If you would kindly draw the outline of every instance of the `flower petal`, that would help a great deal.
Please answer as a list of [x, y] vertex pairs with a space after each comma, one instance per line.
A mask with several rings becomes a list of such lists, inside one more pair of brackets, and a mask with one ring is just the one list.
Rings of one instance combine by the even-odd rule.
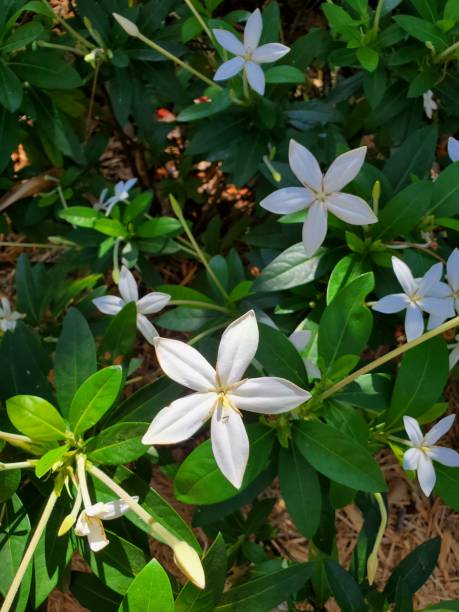
[[240, 57], [237, 56], [223, 63], [217, 70], [213, 78], [214, 81], [226, 80], [234, 76], [241, 71], [244, 65], [244, 60]]
[[309, 330], [299, 330], [293, 332], [289, 337], [290, 342], [292, 343], [299, 352], [301, 352], [305, 349], [311, 338], [312, 332]]
[[310, 208], [303, 227], [303, 242], [306, 252], [309, 257], [313, 255], [319, 248], [322, 244], [326, 236], [327, 230], [327, 211], [325, 205], [320, 202], [315, 202]]
[[451, 352], [449, 356], [449, 369], [452, 370], [459, 360], [459, 346], [456, 345]]
[[127, 180], [124, 185], [124, 191], [128, 192], [135, 186], [138, 181], [138, 178], [134, 177]]
[[455, 415], [451, 414], [443, 418], [430, 429], [424, 437], [423, 444], [430, 446], [434, 444], [444, 435], [450, 430], [453, 425], [455, 419]]
[[344, 222], [354, 225], [364, 225], [376, 223], [378, 219], [368, 204], [361, 198], [350, 194], [342, 193], [335, 193], [327, 195], [326, 200], [327, 209]]
[[[428, 297], [448, 298], [453, 299], [453, 292], [451, 288], [447, 283], [443, 282], [439, 282], [429, 287], [428, 292]], [[454, 304], [453, 307], [454, 309]]]
[[406, 470], [417, 470], [419, 462], [419, 458], [422, 453], [423, 452], [416, 448], [410, 448], [404, 453], [403, 460], [403, 468]]
[[258, 46], [260, 39], [263, 25], [261, 13], [259, 9], [256, 9], [249, 17], [246, 23], [244, 31], [244, 44], [245, 50], [249, 52], [253, 52]]
[[216, 384], [216, 379], [215, 370], [197, 350], [183, 342], [177, 340], [162, 338], [156, 338], [154, 342], [157, 357], [160, 365], [166, 375], [173, 380], [184, 386], [197, 391], [206, 392], [214, 389]]
[[255, 313], [251, 310], [236, 320], [228, 326], [222, 335], [218, 351], [216, 370], [219, 381], [225, 388], [241, 380], [246, 370], [252, 361], [257, 351], [259, 339], [259, 333]]
[[249, 455], [249, 441], [241, 416], [231, 409], [219, 408], [213, 412], [211, 424], [211, 440], [213, 453], [217, 464], [223, 474], [238, 490], [241, 486]]
[[10, 302], [8, 298], [4, 296], [4, 297], [1, 298], [1, 302], [3, 310], [3, 314], [6, 316], [8, 316], [11, 312], [11, 306]]
[[160, 311], [168, 304], [172, 297], [168, 294], [160, 292], [151, 292], [140, 299], [137, 303], [137, 309], [139, 313], [144, 314], [151, 314], [156, 313]]
[[126, 266], [122, 266], [119, 283], [119, 289], [121, 297], [123, 298], [125, 302], [130, 302], [132, 301], [136, 302], [139, 298], [137, 285], [134, 276]]
[[440, 282], [443, 271], [443, 265], [440, 261], [439, 263], [432, 265], [429, 269], [420, 280], [419, 285], [418, 291], [419, 295], [424, 296], [429, 294], [429, 290], [435, 285]]
[[409, 267], [400, 259], [396, 257], [392, 257], [392, 266], [396, 277], [399, 283], [407, 295], [411, 295], [416, 292], [418, 286], [413, 276]]
[[354, 179], [358, 174], [364, 162], [367, 149], [368, 147], [364, 146], [349, 151], [336, 158], [329, 168], [324, 177], [324, 190], [327, 194], [340, 191], [346, 185]]
[[413, 340], [422, 335], [424, 328], [424, 322], [421, 309], [414, 305], [410, 304], [406, 310], [405, 321], [405, 332], [407, 340], [409, 341]]
[[425, 453], [421, 453], [419, 457], [419, 463], [418, 465], [417, 474], [420, 486], [423, 492], [427, 496], [429, 496], [435, 486], [436, 478], [434, 467], [430, 458], [425, 455]]
[[78, 517], [77, 521], [75, 525], [74, 530], [76, 535], [81, 537], [86, 536], [89, 534], [89, 530], [88, 519], [85, 511], [82, 511]]
[[299, 211], [307, 208], [316, 198], [316, 194], [307, 188], [301, 187], [287, 187], [275, 191], [260, 202], [261, 207], [271, 212], [279, 214], [287, 214]]
[[443, 465], [450, 467], [459, 467], [459, 454], [456, 450], [448, 448], [435, 446], [430, 449], [429, 454], [430, 458], [434, 460]]
[[110, 543], [106, 536], [104, 528], [102, 522], [99, 518], [87, 517], [87, 523], [89, 530], [87, 537], [90, 547], [93, 552], [98, 552], [104, 548]]
[[95, 298], [92, 301], [98, 310], [104, 314], [112, 315], [116, 315], [122, 309], [125, 304], [122, 298], [115, 296], [108, 295]]
[[250, 61], [245, 63], [244, 69], [249, 84], [252, 89], [261, 95], [264, 95], [265, 89], [265, 78], [264, 73], [262, 69], [257, 63]]
[[[112, 520], [118, 518], [126, 513], [130, 510], [130, 506], [123, 499], [118, 499], [103, 504], [103, 508], [98, 516], [105, 521], [106, 520]], [[139, 497], [137, 496], [132, 496], [132, 501], [139, 502]]]
[[242, 43], [233, 33], [223, 29], [213, 29], [212, 31], [218, 43], [225, 49], [235, 55], [244, 55], [245, 50]]
[[448, 154], [450, 158], [453, 162], [459, 161], [459, 140], [456, 139], [452, 137], [448, 137]]
[[319, 165], [314, 155], [304, 146], [292, 139], [289, 141], [289, 164], [292, 171], [301, 183], [305, 186], [316, 192], [322, 191], [322, 180], [323, 176]]
[[147, 445], [168, 444], [174, 444], [187, 439], [194, 435], [210, 417], [211, 411], [217, 401], [217, 395], [214, 393], [195, 393], [174, 401], [168, 406], [164, 408], [156, 415], [142, 439], [142, 443]]
[[137, 328], [147, 341], [151, 344], [153, 344], [155, 338], [159, 336], [158, 332], [152, 323], [142, 314], [138, 313], [136, 317], [136, 322]]
[[409, 438], [411, 442], [414, 446], [419, 446], [422, 442], [424, 437], [417, 420], [412, 417], [408, 416], [404, 416], [403, 419], [404, 427]]
[[429, 317], [427, 325], [427, 330], [431, 330], [437, 327], [442, 324], [445, 320], [446, 317], [442, 316], [439, 316], [431, 314]]
[[310, 359], [306, 358], [307, 359], [303, 359], [303, 360], [308, 378], [308, 380], [316, 379], [320, 379], [321, 377], [321, 372], [317, 364]]
[[[450, 255], [447, 261], [447, 275], [448, 283], [455, 291], [459, 290], [459, 249], [455, 248]], [[458, 145], [458, 161], [459, 159], [459, 141], [456, 141]]]
[[419, 307], [426, 312], [445, 319], [454, 316], [454, 303], [452, 299], [448, 298], [425, 297], [418, 301]]
[[398, 294], [392, 294], [385, 296], [376, 302], [371, 308], [376, 311], [387, 314], [398, 312], [407, 308], [409, 301], [407, 297], [403, 292]]
[[252, 57], [253, 61], [259, 63], [269, 63], [274, 62], [280, 59], [286, 55], [290, 50], [290, 48], [282, 44], [278, 43], [268, 43], [270, 44], [265, 44], [259, 47], [253, 52]]
[[228, 399], [240, 410], [245, 410], [262, 414], [276, 414], [286, 412], [295, 408], [304, 402], [310, 399], [311, 394], [293, 383], [285, 379], [276, 377], [262, 377], [258, 378], [250, 378], [245, 381], [233, 391], [227, 394]]

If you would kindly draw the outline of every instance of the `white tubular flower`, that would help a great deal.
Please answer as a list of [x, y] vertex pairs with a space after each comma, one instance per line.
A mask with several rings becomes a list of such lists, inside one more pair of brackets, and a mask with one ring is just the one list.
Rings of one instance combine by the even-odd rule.
[[312, 256], [324, 241], [327, 231], [327, 216], [329, 212], [343, 221], [353, 225], [365, 225], [377, 222], [377, 217], [365, 201], [357, 196], [341, 192], [341, 189], [357, 176], [363, 164], [367, 148], [365, 146], [347, 152], [339, 156], [331, 165], [324, 176], [321, 171], [317, 159], [308, 149], [292, 139], [289, 146], [289, 166], [303, 186], [283, 188], [276, 191], [261, 201], [260, 205], [268, 211], [278, 214], [287, 214], [309, 209], [303, 228], [303, 243], [308, 256]]
[[10, 302], [7, 297], [1, 297], [0, 318], [0, 329], [4, 332], [8, 331], [12, 331], [16, 328], [17, 320], [25, 318], [26, 315], [12, 310]]
[[[124, 501], [120, 499], [106, 503], [99, 502], [87, 507], [80, 513], [74, 529], [76, 536], [87, 537], [90, 547], [93, 552], [98, 552], [104, 548], [109, 544], [103, 525], [102, 521], [116, 519], [128, 512], [129, 508], [128, 504]], [[139, 498], [134, 496], [132, 499], [137, 502]]]
[[425, 495], [429, 496], [433, 489], [436, 481], [436, 477], [432, 459], [443, 465], [451, 467], [459, 467], [459, 453], [455, 450], [443, 447], [435, 446], [435, 443], [445, 434], [449, 431], [453, 424], [456, 415], [450, 415], [440, 420], [437, 424], [432, 427], [426, 435], [423, 434], [417, 421], [413, 418], [405, 415], [403, 419], [405, 429], [410, 440], [411, 448], [404, 453], [403, 466], [405, 470], [416, 470], [420, 486]]
[[119, 284], [120, 297], [109, 295], [100, 297], [93, 299], [93, 302], [100, 312], [110, 315], [116, 315], [128, 302], [135, 302], [137, 310], [137, 328], [151, 345], [155, 337], [159, 335], [156, 329], [145, 315], [159, 312], [167, 305], [170, 300], [170, 295], [160, 292], [152, 292], [139, 299], [138, 288], [134, 277], [127, 267], [122, 266]]
[[115, 194], [106, 200], [106, 197], [108, 192], [107, 188], [103, 189], [95, 206], [96, 209], [105, 210], [107, 216], [110, 214], [114, 206], [119, 202], [126, 202], [129, 198], [129, 192], [139, 180], [137, 178], [133, 178], [126, 181], [119, 181], [115, 186], [114, 190]]
[[150, 445], [178, 443], [192, 436], [211, 417], [211, 438], [213, 454], [222, 473], [236, 488], [240, 488], [249, 455], [249, 442], [240, 412], [245, 410], [265, 414], [277, 414], [292, 410], [310, 398], [310, 393], [287, 380], [275, 377], [266, 377], [243, 379], [243, 375], [254, 357], [258, 347], [259, 337], [257, 322], [253, 311], [249, 311], [227, 327], [222, 336], [218, 352], [217, 364], [215, 370], [197, 350], [181, 341], [157, 337], [154, 342], [159, 363], [165, 373], [176, 382], [196, 392], [175, 401], [156, 415], [142, 440], [144, 444]]
[[452, 370], [459, 360], [459, 335], [455, 335], [455, 343], [453, 344], [448, 345], [448, 348], [452, 350], [451, 351], [449, 357], [449, 369]]
[[[300, 354], [305, 350], [311, 339], [312, 332], [308, 330], [299, 330], [293, 332], [288, 338], [298, 351]], [[321, 374], [320, 370], [315, 362], [307, 358], [303, 358], [304, 365], [309, 379], [321, 379]]]
[[439, 105], [434, 101], [433, 97], [433, 93], [430, 89], [423, 94], [423, 104], [425, 113], [428, 118], [432, 119], [433, 115], [433, 111], [437, 110]]
[[449, 137], [448, 140], [448, 154], [450, 158], [453, 162], [459, 161], [459, 140], [458, 140], [453, 137]]
[[280, 59], [291, 50], [284, 45], [277, 43], [272, 43], [259, 46], [263, 25], [260, 10], [256, 9], [247, 20], [244, 31], [243, 43], [232, 33], [223, 29], [214, 29], [213, 33], [217, 41], [222, 47], [236, 56], [230, 60], [223, 63], [218, 69], [214, 76], [215, 81], [227, 80], [243, 70], [248, 82], [252, 89], [263, 96], [265, 89], [265, 76], [260, 64], [274, 62]]
[[382, 298], [373, 305], [373, 310], [389, 315], [406, 309], [405, 324], [405, 332], [407, 340], [411, 341], [423, 334], [424, 328], [423, 312], [427, 312], [432, 316], [429, 320], [428, 328], [432, 329], [449, 317], [454, 316], [451, 299], [448, 299], [449, 289], [445, 283], [440, 282], [443, 267], [441, 263], [435, 264], [428, 270], [422, 278], [414, 278], [408, 266], [400, 258], [392, 257], [392, 266], [398, 281], [405, 293], [390, 294]]

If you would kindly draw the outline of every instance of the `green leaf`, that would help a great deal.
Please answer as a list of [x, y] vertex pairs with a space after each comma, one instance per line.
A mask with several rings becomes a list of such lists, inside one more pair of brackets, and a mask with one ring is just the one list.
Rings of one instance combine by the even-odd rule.
[[260, 338], [256, 358], [270, 376], [277, 376], [287, 379], [302, 387], [306, 384], [307, 378], [304, 362], [298, 351], [283, 333], [271, 327], [264, 324], [259, 324], [259, 330]]
[[363, 76], [363, 87], [366, 98], [369, 104], [372, 109], [376, 108], [383, 98], [384, 95], [387, 88], [387, 74], [385, 70], [381, 65], [378, 69], [372, 72], [366, 72]]
[[120, 221], [104, 217], [95, 220], [94, 229], [102, 234], [118, 238], [120, 237], [124, 237], [129, 233], [125, 227]]
[[427, 213], [445, 217], [457, 215], [457, 203], [459, 195], [459, 162], [450, 164], [447, 168], [443, 170], [433, 184], [433, 191], [432, 204]]
[[128, 302], [119, 313], [112, 318], [105, 332], [99, 348], [99, 353], [104, 359], [113, 361], [116, 357], [121, 356], [126, 357], [132, 353], [135, 343], [137, 335], [136, 319], [137, 315], [137, 310], [135, 302]]
[[335, 561], [331, 559], [325, 559], [325, 567], [327, 576], [330, 587], [341, 610], [345, 612], [366, 612], [368, 608], [365, 602], [361, 591], [353, 576], [343, 568]]
[[208, 550], [203, 560], [203, 565], [206, 578], [206, 589], [202, 590], [198, 588], [189, 581], [181, 590], [175, 602], [175, 612], [209, 612], [213, 611], [220, 598], [224, 588], [226, 577], [226, 570], [227, 566], [225, 542], [219, 533]]
[[[191, 452], [180, 466], [174, 479], [174, 491], [178, 500], [189, 504], [211, 504], [226, 500], [239, 492], [223, 475], [217, 465], [213, 456], [210, 440], [206, 440]], [[265, 469], [269, 461], [275, 437], [273, 430], [267, 428], [260, 425], [251, 424], [246, 427], [250, 442], [250, 455], [241, 490], [247, 487], [252, 480]]]
[[48, 303], [47, 281], [45, 267], [41, 264], [31, 266], [28, 256], [22, 253], [18, 258], [15, 281], [17, 296], [17, 306], [19, 312], [26, 314], [29, 322], [36, 325], [40, 322]]
[[145, 433], [148, 427], [148, 423], [135, 423], [123, 422], [106, 428], [96, 436], [89, 439], [86, 448], [89, 457], [92, 461], [109, 465], [117, 465], [134, 461], [147, 452], [148, 447], [141, 443], [141, 439]]
[[0, 61], [0, 103], [10, 112], [15, 112], [20, 107], [22, 100], [23, 92], [21, 83], [13, 71], [2, 61]]
[[275, 84], [287, 84], [304, 83], [305, 77], [304, 72], [293, 66], [285, 65], [278, 65], [266, 70], [265, 75], [266, 83]]
[[377, 69], [379, 62], [379, 56], [377, 52], [373, 49], [369, 47], [359, 47], [356, 51], [357, 58], [363, 68], [369, 72], [373, 72]]
[[339, 292], [333, 300], [326, 308], [320, 320], [318, 339], [318, 355], [324, 360], [326, 368], [330, 371], [335, 361], [346, 355], [354, 355], [359, 356], [367, 343], [371, 332], [373, 319], [371, 312], [364, 304], [365, 298], [374, 286], [373, 273], [366, 273], [356, 279]]
[[432, 196], [435, 183], [429, 180], [417, 181], [409, 185], [396, 194], [384, 207], [379, 214], [379, 222], [378, 227], [382, 230], [376, 234], [377, 238], [385, 240], [394, 238], [405, 235], [415, 228], [424, 215], [428, 213], [431, 207]]
[[15, 493], [19, 486], [21, 481], [21, 469], [11, 470], [0, 471], [0, 503], [2, 503], [9, 499]]
[[126, 224], [147, 213], [151, 205], [153, 198], [153, 193], [148, 191], [147, 191], [140, 194], [130, 201], [124, 212], [123, 219], [123, 223]]
[[153, 238], [171, 235], [176, 235], [182, 231], [182, 227], [180, 223], [177, 219], [170, 217], [161, 217], [148, 220], [143, 223], [136, 228], [136, 236], [143, 238]]
[[92, 374], [97, 371], [96, 348], [93, 336], [84, 316], [75, 308], [70, 308], [64, 318], [62, 330], [57, 343], [55, 356], [54, 375], [56, 394], [59, 405], [64, 415], [68, 414], [71, 402], [79, 386]]
[[59, 211], [59, 217], [78, 227], [94, 228], [96, 221], [101, 218], [101, 214], [99, 210], [84, 206], [73, 206]]
[[362, 446], [352, 437], [320, 422], [309, 421], [297, 425], [294, 430], [294, 440], [299, 450], [308, 462], [317, 470], [332, 480], [354, 489], [369, 492], [379, 492], [387, 490], [387, 487], [378, 464], [364, 446]]
[[131, 612], [138, 610], [144, 612], [175, 612], [174, 602], [171, 585], [167, 574], [156, 559], [152, 559], [137, 575], [130, 585], [123, 600], [118, 608], [118, 612]]
[[273, 608], [301, 589], [311, 576], [313, 568], [308, 564], [295, 564], [288, 567], [251, 580], [233, 588], [223, 594], [219, 604], [215, 609], [215, 612], [264, 612]]
[[[0, 573], [0, 593], [5, 597], [14, 578], [25, 553], [31, 528], [29, 518], [26, 511], [17, 495], [13, 495], [13, 497], [7, 501], [3, 507], [3, 512], [2, 521], [0, 525], [0, 565], [2, 569]], [[22, 580], [19, 595], [14, 606], [15, 612], [23, 612], [26, 610], [29, 591], [30, 590], [32, 575], [32, 566], [29, 565]]]
[[192, 307], [180, 306], [163, 314], [158, 317], [155, 322], [158, 326], [168, 330], [193, 332], [199, 330], [205, 326], [213, 325], [218, 320], [222, 320], [222, 315], [214, 311]]
[[67, 445], [63, 445], [52, 449], [45, 453], [38, 461], [35, 467], [35, 473], [38, 478], [40, 478], [50, 470], [56, 462], [60, 461], [67, 451], [69, 447]]
[[394, 17], [394, 19], [398, 24], [401, 27], [412, 36], [424, 43], [430, 42], [435, 48], [438, 53], [444, 50], [448, 47], [449, 43], [448, 37], [438, 28], [432, 23], [418, 17], [407, 15], [399, 15]]
[[45, 89], [73, 89], [81, 86], [82, 82], [81, 78], [76, 70], [65, 60], [63, 55], [54, 53], [54, 51], [45, 49], [38, 49], [33, 51], [29, 50], [15, 57], [15, 61], [10, 63], [23, 81], [26, 81], [37, 87]]
[[323, 253], [320, 252], [312, 257], [308, 257], [305, 252], [303, 243], [301, 242], [290, 247], [273, 260], [262, 272], [260, 276], [255, 279], [253, 286], [253, 291], [272, 291], [283, 290], [295, 287], [309, 283], [326, 273], [329, 267], [329, 265], [323, 257]]
[[179, 113], [177, 120], [181, 122], [190, 122], [214, 115], [222, 111], [231, 106], [231, 98], [228, 90], [225, 89], [216, 93], [209, 102], [201, 102], [197, 104], [196, 103], [186, 108]]
[[5, 109], [0, 107], [0, 171], [2, 173], [11, 161], [11, 153], [16, 149], [22, 138], [23, 132], [21, 131], [19, 122], [15, 120], [11, 121], [11, 114]]
[[281, 448], [279, 459], [279, 476], [281, 492], [290, 515], [297, 529], [307, 538], [313, 538], [319, 526], [321, 513], [322, 497], [319, 479], [316, 472], [298, 451], [293, 444], [290, 449]]
[[180, 300], [195, 301], [209, 303], [214, 303], [212, 299], [205, 294], [192, 288], [179, 285], [159, 285], [156, 290], [170, 295], [172, 300]]
[[342, 258], [333, 269], [330, 276], [327, 287], [327, 305], [330, 304], [339, 292], [358, 277], [369, 271], [369, 264], [361, 255], [354, 253]]
[[[31, 21], [15, 29], [6, 40], [4, 45], [1, 46], [2, 55], [10, 54], [14, 51], [24, 48], [43, 34], [44, 28], [42, 24], [37, 21]], [[24, 11], [26, 7], [22, 7]]]
[[71, 592], [77, 599], [82, 606], [90, 610], [97, 610], [97, 612], [112, 612], [117, 609], [122, 597], [103, 583], [94, 574], [72, 571]]
[[99, 371], [89, 377], [78, 389], [71, 403], [69, 414], [69, 420], [72, 430], [75, 435], [83, 433], [98, 422], [114, 403], [119, 393], [122, 380], [122, 370], [120, 366], [110, 366]]
[[448, 467], [438, 463], [435, 463], [435, 470], [437, 477], [435, 488], [436, 493], [441, 496], [443, 500], [457, 512], [459, 509], [459, 470], [456, 468]]
[[419, 417], [438, 400], [445, 386], [449, 373], [448, 350], [445, 341], [440, 337], [436, 337], [410, 350], [404, 355], [398, 373], [393, 392], [389, 409], [383, 417], [386, 423], [386, 429], [401, 425], [401, 420], [404, 415]]
[[183, 395], [183, 387], [163, 377], [150, 384], [143, 387], [134, 393], [119, 405], [114, 413], [110, 415], [108, 421], [112, 422], [114, 418], [116, 422], [120, 421], [125, 422], [150, 422], [155, 415], [163, 408]]
[[66, 426], [63, 419], [54, 406], [44, 399], [40, 397], [29, 395], [17, 395], [7, 400], [6, 405], [8, 416], [15, 428], [23, 434], [35, 440], [46, 441], [60, 440], [66, 438]]

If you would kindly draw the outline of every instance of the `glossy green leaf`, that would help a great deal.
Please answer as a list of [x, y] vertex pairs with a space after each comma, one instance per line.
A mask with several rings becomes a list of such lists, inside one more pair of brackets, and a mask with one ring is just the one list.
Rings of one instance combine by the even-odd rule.
[[0, 63], [0, 97], [1, 103], [8, 111], [13, 112], [17, 110], [21, 104], [23, 93], [21, 82], [7, 64], [2, 61]]
[[118, 366], [110, 366], [99, 371], [89, 377], [78, 389], [71, 403], [69, 414], [69, 421], [74, 434], [81, 434], [98, 422], [102, 417], [111, 407], [115, 401], [119, 393], [122, 380], [122, 369]]
[[66, 435], [66, 426], [63, 419], [54, 406], [44, 399], [40, 397], [28, 395], [18, 395], [7, 400], [6, 405], [8, 417], [19, 432], [35, 440], [46, 441], [51, 441], [64, 439]]
[[328, 425], [318, 422], [308, 421], [295, 426], [294, 433], [294, 441], [300, 452], [314, 468], [332, 480], [354, 489], [369, 492], [378, 492], [385, 491], [387, 487], [378, 464], [365, 447], [360, 444], [352, 437]]
[[369, 72], [373, 72], [377, 69], [379, 62], [379, 56], [378, 52], [373, 49], [369, 47], [359, 47], [356, 51], [357, 58], [364, 69]]
[[293, 66], [285, 65], [279, 65], [268, 69], [265, 74], [266, 83], [277, 84], [304, 83], [305, 77], [304, 72]]
[[376, 234], [377, 238], [386, 240], [395, 238], [406, 234], [412, 230], [420, 221], [422, 217], [428, 213], [431, 207], [433, 189], [434, 183], [427, 180], [423, 180], [410, 184], [394, 196], [383, 208], [379, 214], [379, 221], [378, 228], [381, 227], [381, 231]]
[[54, 464], [61, 460], [62, 458], [68, 450], [68, 445], [63, 445], [52, 449], [47, 452], [40, 458], [35, 466], [35, 473], [38, 478], [41, 478], [45, 474], [52, 468]]
[[164, 377], [157, 380], [141, 388], [121, 403], [114, 412], [109, 415], [109, 422], [150, 422], [159, 411], [183, 395], [183, 388], [177, 384]]
[[116, 316], [112, 317], [102, 339], [99, 349], [99, 354], [103, 357], [112, 361], [119, 356], [127, 356], [131, 354], [136, 340], [137, 334], [136, 321], [137, 313], [136, 304], [133, 302], [128, 302]]
[[148, 423], [132, 423], [126, 422], [114, 425], [103, 430], [96, 436], [89, 439], [86, 448], [89, 457], [92, 461], [108, 465], [117, 465], [134, 461], [147, 452], [148, 447], [142, 444], [141, 440], [148, 427]]
[[327, 287], [327, 306], [333, 300], [340, 291], [358, 277], [369, 271], [369, 263], [360, 254], [353, 253], [342, 258], [333, 269], [330, 276]]
[[59, 210], [59, 217], [79, 227], [94, 228], [96, 221], [101, 218], [101, 212], [93, 208], [85, 206], [77, 206]]
[[446, 217], [456, 215], [457, 211], [457, 203], [459, 195], [459, 163], [455, 162], [442, 171], [433, 185], [433, 191], [432, 204], [429, 209], [428, 213]]
[[338, 604], [343, 612], [366, 612], [368, 608], [365, 602], [361, 591], [353, 576], [343, 568], [335, 561], [331, 559], [325, 559], [325, 567], [328, 581]]
[[160, 217], [152, 219], [146, 221], [136, 228], [136, 235], [142, 238], [153, 238], [170, 235], [175, 235], [183, 230], [180, 223], [177, 219], [170, 217]]
[[133, 612], [137, 610], [144, 612], [175, 612], [173, 595], [169, 579], [166, 573], [160, 564], [156, 559], [152, 559], [137, 575], [130, 585], [123, 600], [118, 608], [118, 612]]
[[438, 52], [440, 52], [448, 47], [448, 37], [438, 28], [432, 23], [430, 23], [424, 19], [409, 15], [400, 15], [394, 17], [395, 21], [407, 32], [412, 36], [424, 43], [431, 42]]
[[2, 503], [10, 498], [17, 490], [20, 484], [21, 480], [21, 469], [11, 470], [0, 471], [0, 503]]
[[97, 612], [112, 612], [117, 609], [122, 597], [107, 586], [93, 574], [73, 571], [72, 573], [71, 592], [77, 599], [81, 605], [90, 610], [97, 610]]
[[285, 378], [302, 387], [306, 385], [307, 377], [304, 362], [298, 351], [284, 334], [277, 330], [269, 326], [263, 324], [259, 324], [259, 330], [260, 338], [257, 352], [255, 358], [263, 367], [266, 371], [268, 375]]
[[27, 81], [32, 85], [45, 89], [72, 89], [80, 86], [82, 83], [80, 76], [70, 63], [65, 60], [63, 54], [56, 54], [53, 50], [45, 49], [39, 49], [35, 50], [29, 50], [15, 57], [15, 61], [10, 64], [15, 70], [22, 80]]

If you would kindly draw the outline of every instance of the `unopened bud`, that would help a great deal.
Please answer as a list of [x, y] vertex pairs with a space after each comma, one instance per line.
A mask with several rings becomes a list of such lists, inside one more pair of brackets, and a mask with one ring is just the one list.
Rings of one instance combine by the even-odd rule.
[[174, 561], [177, 566], [190, 581], [196, 586], [201, 589], [205, 589], [205, 576], [203, 567], [200, 559], [197, 553], [189, 544], [184, 541], [178, 541], [173, 547]]
[[65, 517], [60, 526], [58, 532], [58, 536], [62, 536], [66, 533], [72, 528], [74, 524], [76, 519], [74, 518], [76, 517], [71, 514], [70, 514]]
[[372, 553], [368, 558], [367, 563], [367, 578], [370, 585], [372, 585], [375, 579], [377, 569], [378, 565], [378, 561], [377, 554]]
[[121, 27], [131, 36], [136, 37], [140, 34], [139, 30], [136, 24], [124, 17], [117, 13], [113, 13], [113, 16]]

